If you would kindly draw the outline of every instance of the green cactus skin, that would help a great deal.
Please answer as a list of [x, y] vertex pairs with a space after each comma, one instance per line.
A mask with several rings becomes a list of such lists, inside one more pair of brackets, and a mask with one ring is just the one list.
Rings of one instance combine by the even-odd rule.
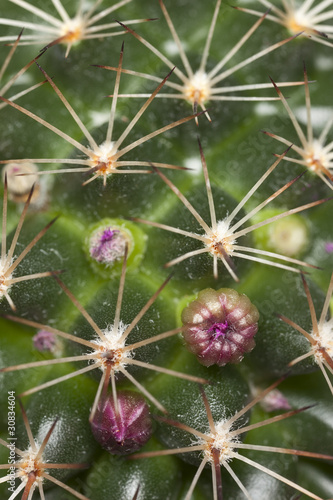
[[[293, 411], [313, 404], [308, 410], [251, 432], [247, 442], [333, 455], [333, 396], [312, 357], [288, 369], [288, 363], [310, 350], [308, 340], [276, 315], [287, 317], [309, 332], [312, 327], [308, 303], [300, 275], [249, 261], [234, 260], [240, 283], [236, 283], [221, 265], [218, 280], [213, 279], [211, 255], [203, 254], [177, 264], [171, 280], [133, 331], [134, 342], [181, 326], [181, 312], [204, 288], [232, 288], [247, 295], [260, 312], [256, 346], [238, 365], [205, 368], [186, 350], [180, 335], [144, 347], [137, 359], [211, 381], [205, 388], [215, 420], [230, 417], [275, 380], [288, 372], [287, 378], [277, 387]], [[99, 226], [124, 229], [131, 236], [121, 318], [128, 325], [171, 272], [162, 265], [178, 256], [200, 247], [201, 243], [158, 228], [136, 223], [133, 219], [140, 218], [200, 233], [199, 224], [156, 173], [109, 176], [104, 188], [102, 178], [82, 187], [89, 175], [72, 173], [40, 176], [38, 193], [30, 206], [18, 242], [17, 253], [55, 216], [59, 219], [20, 263], [20, 275], [61, 269], [63, 282], [102, 329], [114, 321], [122, 260], [109, 267], [93, 260], [89, 252], [89, 237]], [[193, 119], [148, 141], [130, 152], [127, 160], [166, 163], [191, 168], [187, 171], [162, 170], [208, 222], [210, 215], [197, 141], [199, 135], [206, 159], [217, 215], [230, 213], [274, 161], [273, 154], [281, 154], [286, 147], [259, 131], [265, 130], [297, 144], [299, 140], [281, 102], [206, 102], [212, 122], [200, 115], [198, 127]], [[139, 485], [138, 500], [184, 500], [199, 462], [195, 453], [133, 460], [109, 455], [93, 439], [88, 420], [101, 375], [95, 370], [22, 398], [34, 436], [43, 435], [58, 417], [60, 433], [46, 451], [53, 463], [89, 463], [89, 469], [54, 472], [55, 476], [91, 500], [132, 500]], [[121, 47], [124, 39], [123, 68], [164, 78], [171, 69], [129, 33], [118, 36], [84, 40], [74, 45], [65, 59], [66, 46], [56, 43], [37, 59], [65, 96], [99, 145], [105, 138], [108, 120], [116, 73], [92, 65], [118, 66]], [[314, 136], [318, 135], [333, 114], [332, 91], [333, 48], [300, 36], [230, 76], [225, 85], [264, 83], [303, 80], [304, 60], [310, 84]], [[293, 256], [321, 269], [309, 269], [306, 277], [318, 317], [322, 309], [333, 268], [332, 201], [293, 216], [291, 224], [275, 230], [271, 224], [248, 236], [246, 245], [281, 254], [284, 243], [274, 248], [274, 237], [299, 227], [305, 239]], [[15, 284], [11, 296], [17, 308], [15, 315], [91, 340], [94, 331], [52, 277]], [[0, 107], [0, 160], [43, 158], [78, 158], [78, 152], [66, 141], [10, 106]], [[198, 386], [193, 382], [134, 366], [133, 374], [170, 413], [168, 417], [204, 431], [207, 422]], [[312, 492], [314, 498], [333, 499], [333, 461], [244, 450], [240, 452]], [[0, 368], [87, 352], [61, 338], [56, 353], [38, 351], [32, 342], [37, 330], [2, 317], [13, 314], [6, 300], [0, 300]], [[216, 1], [164, 0], [193, 67], [199, 65]], [[105, 22], [147, 18], [156, 20], [131, 26], [183, 70], [183, 66], [157, 0], [132, 0], [107, 17]], [[47, 381], [68, 374], [86, 365], [73, 363], [0, 373], [0, 439], [8, 439], [7, 419], [8, 391], [15, 391], [16, 396]], [[18, 99], [18, 103], [57, 127], [86, 147], [88, 141], [47, 82]], [[255, 18], [223, 3], [218, 16], [207, 65], [209, 71], [255, 22]], [[308, 171], [250, 222], [255, 223], [294, 207], [332, 196], [329, 186]], [[156, 97], [133, 129], [125, 145], [192, 113], [189, 102]], [[289, 500], [298, 496], [293, 488], [243, 463], [230, 463], [254, 500]], [[305, 169], [302, 165], [282, 161], [236, 217], [244, 215]], [[233, 65], [260, 50], [289, 36], [286, 29], [266, 19], [232, 59]], [[161, 422], [154, 423], [154, 436], [141, 451], [160, 451], [193, 443], [192, 437]], [[1, 18], [43, 22], [10, 0], [0, 1], [0, 35], [18, 35], [21, 28], [1, 25]], [[0, 88], [39, 52], [43, 45], [26, 46], [20, 42], [3, 76]], [[118, 138], [145, 99], [118, 97], [114, 128]], [[119, 94], [151, 93], [158, 83], [122, 73]], [[306, 131], [304, 85], [282, 89], [290, 105]], [[8, 98], [45, 79], [34, 63], [4, 96]], [[191, 500], [213, 500], [211, 470], [204, 469]], [[8, 199], [7, 242], [11, 241], [24, 204]], [[226, 470], [222, 471], [224, 499], [239, 500], [246, 498]], [[270, 412], [258, 403], [244, 418], [243, 424], [258, 422], [276, 415], [282, 410]], [[52, 483], [45, 485], [45, 500], [70, 500], [76, 497]], [[27, 438], [18, 404], [16, 414], [18, 448], [27, 448]], [[32, 4], [52, 14], [57, 14], [51, 1], [28, 0]], [[261, 91], [248, 91], [247, 95], [277, 97], [274, 87]], [[0, 483], [0, 499], [10, 499], [7, 482]], [[133, 390], [133, 385], [124, 378], [117, 380], [118, 389]], [[79, 2], [62, 1], [71, 16]], [[8, 451], [0, 445], [0, 463], [7, 464]], [[1, 45], [0, 68], [11, 47]], [[255, 0], [238, 5], [261, 10]], [[39, 165], [39, 170], [65, 167], [58, 165]], [[161, 413], [149, 402], [152, 414]], [[104, 0], [98, 10], [110, 4]], [[40, 498], [36, 489], [33, 500]]]

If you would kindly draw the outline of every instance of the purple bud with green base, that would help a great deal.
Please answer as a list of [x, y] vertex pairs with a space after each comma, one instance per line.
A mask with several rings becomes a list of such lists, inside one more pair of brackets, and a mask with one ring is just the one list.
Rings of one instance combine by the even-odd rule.
[[141, 448], [150, 438], [152, 434], [152, 420], [150, 415], [149, 408], [143, 397], [136, 393], [131, 391], [120, 391], [117, 393], [118, 407], [116, 410], [112, 394], [108, 395], [106, 399], [99, 404], [91, 424], [92, 431], [95, 438], [103, 448], [112, 454], [119, 455], [127, 455]]
[[89, 247], [89, 251], [92, 258], [98, 262], [110, 266], [123, 257], [125, 252], [126, 245], [129, 244], [129, 239], [126, 233], [122, 230], [109, 227], [103, 227], [105, 228], [100, 228], [94, 232], [90, 238]]
[[239, 363], [243, 358], [244, 354], [250, 352], [255, 346], [254, 337], [258, 329], [259, 312], [247, 296], [231, 289], [223, 288], [216, 291], [212, 289], [206, 289], [199, 292], [198, 298], [189, 304], [182, 312], [182, 321], [184, 326], [183, 335], [187, 349], [195, 355], [200, 363], [206, 366], [216, 365], [223, 366], [228, 363]]

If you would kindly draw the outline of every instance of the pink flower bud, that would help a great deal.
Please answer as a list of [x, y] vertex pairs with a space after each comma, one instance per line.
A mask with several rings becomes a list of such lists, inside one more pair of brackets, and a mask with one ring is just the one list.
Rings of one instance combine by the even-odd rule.
[[136, 393], [131, 391], [122, 391], [117, 393], [118, 405], [118, 412], [116, 411], [113, 399], [112, 394], [107, 397], [103, 402], [99, 404], [91, 424], [93, 434], [95, 438], [105, 450], [112, 454], [125, 455], [134, 452], [143, 446], [149, 439], [152, 433], [152, 422], [149, 411], [149, 408], [143, 397]]
[[276, 389], [274, 390], [273, 390], [269, 393], [262, 399], [260, 404], [265, 411], [270, 412], [282, 410], [288, 410], [292, 409], [287, 399], [282, 393], [282, 392], [277, 389]]
[[183, 336], [188, 350], [197, 356], [198, 361], [205, 366], [217, 365], [222, 366], [228, 363], [236, 363], [242, 361], [244, 353], [250, 352], [255, 346], [254, 336], [258, 329], [259, 312], [246, 295], [240, 294], [234, 290], [225, 288], [216, 291], [212, 289], [206, 289], [199, 292], [198, 298], [189, 304], [182, 312], [182, 319], [184, 327]]
[[56, 349], [57, 340], [55, 335], [51, 332], [44, 330], [39, 330], [35, 336], [32, 338], [33, 342], [34, 348], [42, 352], [47, 351], [54, 352]]
[[98, 262], [111, 267], [115, 262], [119, 260], [124, 256], [126, 244], [129, 244], [129, 239], [125, 232], [119, 229], [115, 229], [110, 227], [102, 227], [93, 232], [89, 242], [89, 251], [92, 258]]

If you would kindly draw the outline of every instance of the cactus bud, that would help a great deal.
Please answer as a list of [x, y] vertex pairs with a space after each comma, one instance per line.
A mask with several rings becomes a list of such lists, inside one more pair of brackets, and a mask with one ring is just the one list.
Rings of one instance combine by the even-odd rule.
[[94, 231], [90, 238], [89, 249], [90, 254], [93, 259], [108, 266], [112, 266], [115, 262], [119, 260], [124, 256], [126, 244], [130, 244], [128, 235], [122, 230], [113, 228], [109, 226], [101, 227]]
[[105, 449], [111, 454], [124, 455], [131, 453], [141, 448], [149, 439], [152, 433], [152, 422], [149, 411], [149, 408], [143, 397], [132, 391], [122, 391], [117, 393], [117, 399], [116, 406], [112, 395], [107, 396], [103, 401], [99, 403], [97, 410], [91, 423], [92, 431], [95, 438], [100, 444]]
[[289, 410], [292, 408], [291, 407], [288, 400], [282, 393], [282, 392], [277, 389], [274, 389], [263, 398], [261, 402], [261, 406], [265, 411], [270, 412], [282, 410]]
[[325, 251], [328, 253], [333, 253], [333, 242], [327, 242], [325, 245]]
[[247, 296], [231, 289], [223, 288], [216, 291], [212, 289], [206, 289], [200, 292], [197, 299], [190, 303], [182, 312], [182, 319], [184, 327], [183, 334], [186, 346], [190, 352], [196, 355], [199, 362], [206, 366], [216, 365], [223, 366], [228, 363], [236, 363], [242, 361], [244, 353], [250, 352], [254, 348], [255, 344], [253, 337], [257, 333], [259, 313], [257, 309], [251, 302]]
[[8, 193], [10, 198], [15, 202], [25, 202], [29, 195], [32, 186], [36, 185], [33, 193], [32, 202], [36, 201], [39, 195], [39, 182], [36, 165], [28, 161], [20, 164], [14, 163], [9, 163], [3, 168], [2, 172], [3, 180], [7, 173], [8, 185]]
[[42, 352], [43, 351], [48, 351], [53, 352], [56, 346], [56, 336], [52, 333], [42, 329], [37, 332], [37, 334], [32, 338], [33, 342], [34, 348]]

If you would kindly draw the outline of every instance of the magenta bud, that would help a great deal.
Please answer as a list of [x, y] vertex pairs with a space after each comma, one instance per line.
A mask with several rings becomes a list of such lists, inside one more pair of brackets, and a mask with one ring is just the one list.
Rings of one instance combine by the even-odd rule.
[[45, 351], [54, 352], [56, 348], [57, 340], [55, 335], [51, 332], [44, 330], [39, 330], [32, 340], [33, 340], [33, 344], [35, 349], [42, 352]]
[[111, 228], [109, 225], [98, 229], [91, 235], [89, 243], [89, 251], [92, 258], [98, 262], [111, 267], [115, 262], [119, 260], [124, 256], [126, 247], [129, 243], [129, 237], [124, 231], [118, 228]]
[[205, 366], [217, 365], [222, 366], [228, 363], [236, 363], [241, 361], [245, 353], [250, 352], [255, 346], [254, 336], [258, 329], [259, 312], [246, 295], [240, 294], [233, 289], [223, 288], [216, 291], [212, 289], [206, 289], [199, 292], [198, 298], [189, 304], [182, 312], [182, 321], [184, 326], [183, 335], [187, 349], [197, 356], [198, 361]]
[[107, 396], [103, 403], [99, 404], [91, 424], [93, 435], [102, 447], [112, 454], [119, 455], [125, 455], [133, 452], [139, 449], [148, 441], [152, 434], [152, 421], [149, 411], [149, 407], [142, 396], [132, 391], [122, 391], [117, 393], [118, 403], [118, 411], [116, 411], [112, 394]]
[[265, 411], [270, 412], [281, 410], [288, 410], [292, 409], [287, 399], [278, 389], [274, 389], [263, 398], [260, 403], [262, 407]]
[[328, 253], [333, 253], [333, 242], [327, 242], [325, 245], [325, 251]]

